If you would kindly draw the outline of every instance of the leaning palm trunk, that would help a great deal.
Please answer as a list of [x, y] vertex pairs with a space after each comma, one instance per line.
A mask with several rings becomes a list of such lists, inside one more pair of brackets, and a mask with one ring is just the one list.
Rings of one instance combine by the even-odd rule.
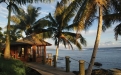
[[97, 52], [100, 39], [100, 37], [102, 29], [102, 9], [103, 11], [102, 6], [100, 6], [99, 9], [99, 14], [98, 27], [97, 34], [94, 47], [92, 55], [90, 62], [90, 63], [87, 70], [86, 75], [91, 75], [92, 71], [92, 70], [96, 56], [96, 54]]
[[10, 57], [10, 22], [11, 10], [11, 0], [9, 4], [10, 5], [9, 8], [8, 21], [7, 29], [6, 40], [6, 45], [4, 54], [4, 58], [5, 58], [9, 59]]

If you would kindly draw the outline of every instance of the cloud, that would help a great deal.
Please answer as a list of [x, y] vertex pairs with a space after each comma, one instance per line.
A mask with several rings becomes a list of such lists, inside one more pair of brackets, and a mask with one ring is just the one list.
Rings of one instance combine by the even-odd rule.
[[84, 38], [88, 37], [92, 37], [96, 36], [96, 30], [91, 30], [87, 31], [83, 31], [81, 32], [82, 36], [86, 37]]
[[99, 46], [111, 46], [115, 44], [116, 43], [114, 43], [111, 41], [106, 41], [108, 42], [100, 43]]
[[39, 15], [48, 15], [50, 13], [46, 11], [40, 11], [41, 14]]
[[1, 3], [0, 8], [0, 17], [6, 18], [8, 13], [8, 11], [6, 7], [4, 7]]
[[50, 7], [55, 10], [55, 6], [51, 5]]

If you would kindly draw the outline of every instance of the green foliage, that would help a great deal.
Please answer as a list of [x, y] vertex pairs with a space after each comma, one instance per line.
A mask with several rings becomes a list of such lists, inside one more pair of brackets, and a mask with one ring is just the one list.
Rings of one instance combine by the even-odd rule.
[[13, 59], [8, 59], [0, 58], [0, 75], [26, 75], [25, 68], [24, 64], [19, 60]]
[[[47, 20], [49, 21], [49, 25], [50, 25], [48, 29], [52, 31], [53, 37], [51, 38], [55, 41], [55, 45], [58, 47], [59, 47], [59, 43], [62, 43], [65, 47], [66, 49], [68, 45], [68, 48], [72, 48], [73, 50], [73, 48], [72, 44], [76, 45], [79, 50], [83, 49], [82, 48], [81, 44], [82, 45], [86, 46], [86, 41], [79, 32], [77, 35], [75, 32], [76, 29], [77, 31], [78, 23], [75, 23], [77, 22], [71, 24], [69, 23], [72, 19], [73, 21], [73, 18], [75, 14], [76, 13], [72, 12], [72, 10], [74, 11], [70, 5], [68, 6], [69, 5], [64, 3], [67, 3], [63, 1], [65, 0], [61, 0], [59, 3], [58, 1], [56, 7], [53, 17], [50, 12], [49, 15], [46, 16]], [[79, 35], [78, 36], [78, 37], [75, 36]], [[80, 42], [78, 41], [79, 39], [80, 41]]]

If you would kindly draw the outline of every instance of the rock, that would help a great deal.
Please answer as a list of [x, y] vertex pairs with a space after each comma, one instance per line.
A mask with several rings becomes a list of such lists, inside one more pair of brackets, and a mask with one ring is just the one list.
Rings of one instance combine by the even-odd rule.
[[98, 62], [95, 62], [94, 65], [99, 67], [103, 65], [102, 64]]
[[112, 75], [111, 71], [104, 69], [95, 69], [93, 70], [91, 75]]
[[112, 74], [115, 75], [121, 75], [121, 69], [113, 68], [115, 69], [110, 69], [111, 72], [112, 70]]
[[79, 73], [79, 71], [71, 71], [76, 75], [80, 74]]

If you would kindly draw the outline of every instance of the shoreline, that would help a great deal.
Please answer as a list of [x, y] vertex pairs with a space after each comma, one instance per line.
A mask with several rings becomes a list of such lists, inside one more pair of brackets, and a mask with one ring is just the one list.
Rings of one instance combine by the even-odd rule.
[[[121, 75], [121, 69], [115, 68], [111, 69], [94, 69], [92, 70], [92, 74], [90, 75]], [[75, 75], [79, 75], [79, 71], [72, 71]], [[85, 72], [86, 74], [86, 69]]]

